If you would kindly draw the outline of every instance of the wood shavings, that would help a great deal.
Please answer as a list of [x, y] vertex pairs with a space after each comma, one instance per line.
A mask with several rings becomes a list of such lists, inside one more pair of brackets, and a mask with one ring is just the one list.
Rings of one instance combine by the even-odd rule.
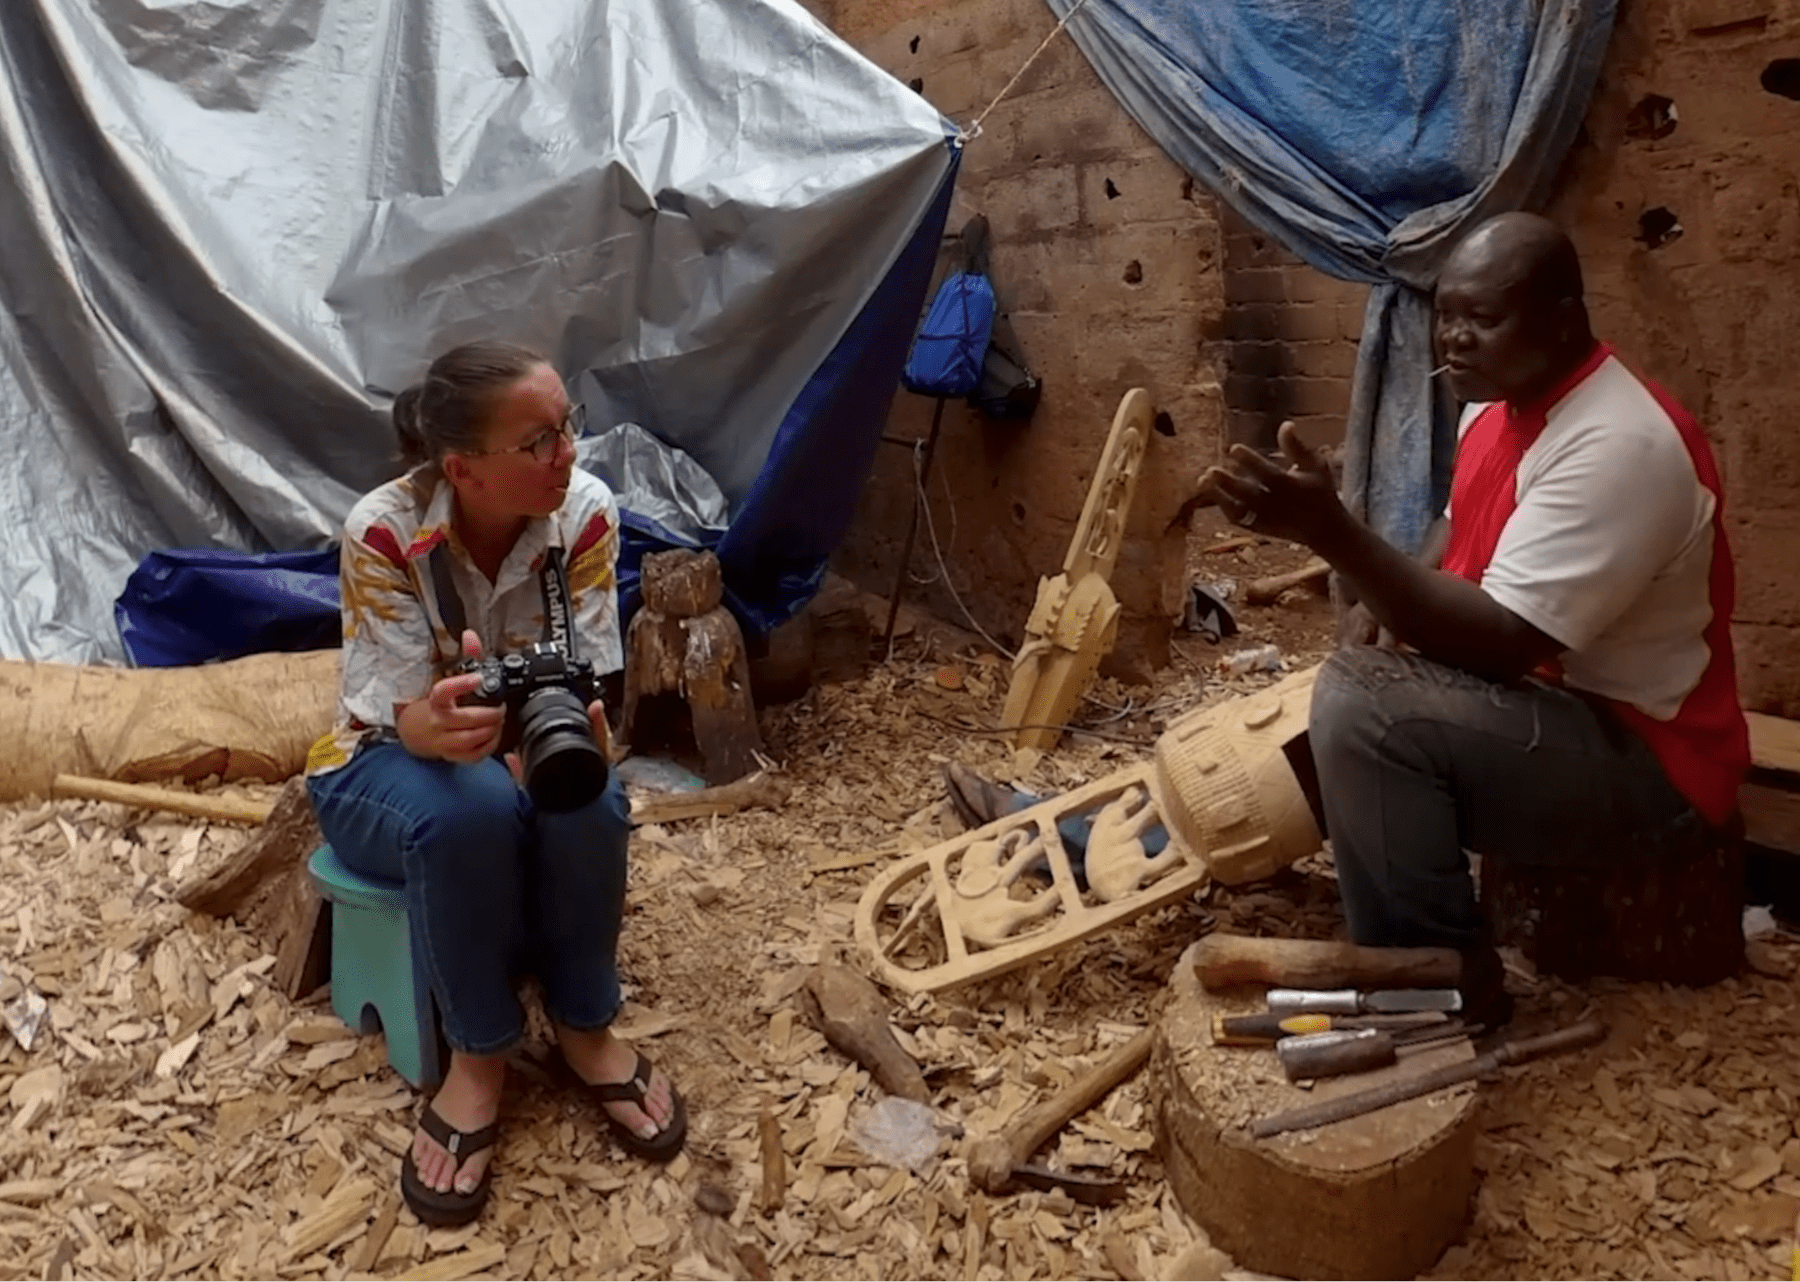
[[[1212, 1259], [1166, 1196], [1141, 1079], [1066, 1128], [1044, 1161], [1129, 1182], [1129, 1199], [1112, 1209], [1071, 1208], [1040, 1192], [989, 1198], [968, 1184], [964, 1146], [1151, 1019], [1179, 952], [1209, 925], [1325, 939], [1341, 924], [1328, 859], [1308, 861], [1273, 881], [1171, 907], [1016, 975], [896, 1006], [892, 1019], [918, 1059], [951, 1139], [928, 1180], [867, 1163], [846, 1132], [881, 1092], [795, 1013], [806, 971], [846, 942], [849, 906], [876, 867], [958, 830], [944, 806], [939, 763], [953, 758], [1046, 792], [1070, 788], [1138, 758], [1134, 749], [1076, 737], [1037, 761], [925, 719], [926, 710], [992, 727], [1007, 669], [960, 655], [963, 689], [945, 691], [923, 632], [901, 639], [894, 662], [762, 714], [765, 739], [791, 789], [785, 805], [634, 833], [621, 965], [630, 998], [622, 1024], [680, 1084], [690, 1107], [689, 1163], [661, 1174], [618, 1151], [595, 1112], [545, 1072], [549, 1028], [535, 1004], [507, 1106], [492, 1205], [478, 1224], [448, 1235], [424, 1231], [398, 1201], [397, 1178], [419, 1099], [387, 1066], [381, 1038], [355, 1038], [320, 999], [295, 1005], [273, 993], [259, 944], [230, 921], [192, 915], [170, 901], [176, 882], [227, 860], [243, 833], [72, 800], [0, 808], [0, 969], [48, 998], [51, 1017], [30, 1053], [0, 1037], [7, 1120], [0, 1128], [0, 1257], [15, 1276], [403, 1276], [1162, 1277], [1177, 1259]], [[1698, 993], [1601, 981], [1573, 990], [1548, 981], [1521, 1002], [1521, 1022], [1570, 1020], [1587, 1005], [1621, 1032], [1594, 1060], [1483, 1086], [1482, 1187], [1469, 1237], [1438, 1264], [1439, 1276], [1722, 1276], [1767, 1273], [1800, 1189], [1800, 1076], [1788, 1048], [1800, 1025], [1788, 981], [1754, 973]], [[1254, 687], [1205, 675], [1210, 646], [1178, 637], [1176, 664], [1151, 691], [1098, 680], [1095, 696], [1132, 711], [1107, 727], [1147, 738], [1180, 710]], [[1306, 661], [1297, 628], [1310, 607], [1243, 611], [1253, 633]], [[15, 1083], [54, 1066], [60, 1090], [23, 1089], [31, 1124], [16, 1128]], [[702, 1183], [736, 1199], [728, 1217], [695, 1206]], [[1777, 938], [1768, 965], [1791, 974], [1800, 949]], [[1285, 568], [1260, 544], [1257, 574]], [[239, 787], [249, 800], [272, 801], [276, 788]]]

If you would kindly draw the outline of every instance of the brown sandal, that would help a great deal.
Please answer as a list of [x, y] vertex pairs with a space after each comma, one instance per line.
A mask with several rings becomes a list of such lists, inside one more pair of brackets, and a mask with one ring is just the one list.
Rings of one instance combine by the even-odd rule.
[[[453, 1188], [441, 1192], [423, 1184], [410, 1145], [403, 1159], [400, 1185], [404, 1201], [422, 1223], [434, 1227], [453, 1227], [466, 1224], [478, 1217], [485, 1206], [491, 1190], [493, 1164], [491, 1158], [476, 1187], [466, 1194]], [[468, 1133], [458, 1131], [427, 1105], [420, 1114], [419, 1127], [432, 1139], [445, 1148], [460, 1169], [467, 1160], [496, 1143], [500, 1131], [497, 1122]]]
[[[670, 1086], [672, 1112], [668, 1122], [653, 1139], [644, 1140], [608, 1110], [603, 1110], [619, 1144], [633, 1155], [648, 1161], [665, 1162], [673, 1159], [682, 1150], [687, 1130], [687, 1115], [683, 1098], [671, 1081]], [[651, 1062], [639, 1050], [636, 1054], [633, 1076], [625, 1081], [612, 1083], [584, 1083], [596, 1101], [601, 1103], [630, 1102], [648, 1117], [647, 1101], [653, 1070]]]

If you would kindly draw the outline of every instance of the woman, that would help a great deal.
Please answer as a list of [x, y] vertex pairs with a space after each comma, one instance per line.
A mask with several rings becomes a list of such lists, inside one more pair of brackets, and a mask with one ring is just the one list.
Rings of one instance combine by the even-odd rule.
[[[443, 1086], [425, 1109], [402, 1171], [402, 1195], [422, 1222], [465, 1224], [487, 1201], [507, 1052], [525, 1031], [514, 980], [520, 964], [536, 971], [564, 1060], [602, 1104], [623, 1147], [653, 1161], [672, 1158], [685, 1140], [686, 1109], [665, 1076], [608, 1030], [622, 1003], [614, 956], [625, 890], [628, 808], [615, 776], [594, 800], [557, 813], [537, 806], [517, 780], [517, 765], [495, 757], [508, 717], [503, 707], [463, 704], [480, 677], [460, 669], [465, 659], [517, 651], [571, 630], [579, 656], [601, 674], [622, 667], [614, 578], [618, 512], [606, 485], [575, 467], [574, 417], [560, 378], [544, 360], [519, 347], [491, 342], [460, 346], [435, 360], [424, 381], [397, 396], [392, 415], [410, 472], [363, 497], [346, 520], [341, 567], [344, 653], [339, 725], [312, 750], [308, 784], [323, 834], [346, 864], [365, 876], [405, 884], [417, 958], [433, 989], [452, 1054]], [[586, 710], [600, 744], [608, 742], [604, 710], [596, 700]], [[567, 579], [561, 594], [541, 571], [561, 563]]]

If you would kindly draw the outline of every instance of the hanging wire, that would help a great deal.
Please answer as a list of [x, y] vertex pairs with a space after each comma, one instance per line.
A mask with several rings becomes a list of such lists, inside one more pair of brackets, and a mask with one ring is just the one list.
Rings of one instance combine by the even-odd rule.
[[[935, 523], [929, 498], [925, 488], [922, 467], [922, 451], [916, 447], [914, 453], [915, 488], [941, 580], [970, 626], [998, 652], [1011, 661], [1015, 653], [999, 642], [976, 621], [957, 589], [948, 570], [935, 528]], [[952, 499], [952, 520], [955, 521], [954, 504]]]

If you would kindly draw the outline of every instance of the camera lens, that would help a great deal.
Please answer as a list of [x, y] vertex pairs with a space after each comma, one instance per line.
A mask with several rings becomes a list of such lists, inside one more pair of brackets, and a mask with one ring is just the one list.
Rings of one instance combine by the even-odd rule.
[[561, 686], [540, 688], [526, 697], [519, 710], [519, 753], [527, 789], [538, 807], [551, 812], [573, 811], [592, 802], [606, 787], [609, 765], [596, 740], [585, 706], [573, 692]]

